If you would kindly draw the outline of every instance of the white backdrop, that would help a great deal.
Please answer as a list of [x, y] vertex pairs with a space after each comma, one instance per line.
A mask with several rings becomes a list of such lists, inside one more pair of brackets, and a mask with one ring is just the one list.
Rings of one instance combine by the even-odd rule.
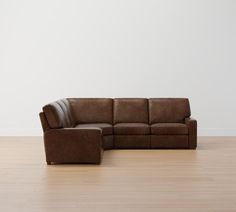
[[189, 97], [191, 102], [192, 116], [198, 119], [199, 135], [236, 135], [236, 12], [236, 1], [230, 0], [85, 0], [81, 1], [73, 0], [56, 0], [27, 1], [0, 0], [0, 95], [1, 99], [0, 114], [0, 135], [42, 135], [38, 114], [44, 104], [65, 97]]

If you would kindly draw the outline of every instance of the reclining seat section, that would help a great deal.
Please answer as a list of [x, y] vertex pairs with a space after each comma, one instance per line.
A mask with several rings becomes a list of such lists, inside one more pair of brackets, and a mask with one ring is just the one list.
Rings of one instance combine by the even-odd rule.
[[134, 99], [114, 99], [114, 142], [115, 148], [149, 148], [150, 144], [150, 127], [148, 123], [148, 103], [147, 99], [140, 99], [136, 98]]
[[188, 99], [165, 99], [158, 98], [154, 99], [149, 99], [149, 112], [150, 116], [149, 121], [151, 128], [151, 148], [186, 148], [188, 145], [188, 128], [185, 122], [185, 118], [190, 117], [190, 108]]
[[51, 103], [43, 107], [43, 112], [40, 113], [40, 118], [44, 133], [44, 141], [46, 156], [46, 160], [48, 164], [55, 163], [100, 163], [103, 150], [117, 148], [140, 148], [144, 149], [151, 148], [182, 148], [195, 149], [197, 146], [197, 121], [191, 118], [190, 107], [188, 99], [184, 98], [153, 98], [149, 99], [141, 98], [119, 98], [115, 99], [103, 98], [67, 98]]

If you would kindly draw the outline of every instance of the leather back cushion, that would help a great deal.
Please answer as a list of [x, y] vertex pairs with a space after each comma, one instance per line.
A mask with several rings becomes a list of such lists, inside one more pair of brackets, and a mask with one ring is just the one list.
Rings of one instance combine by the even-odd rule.
[[108, 98], [70, 98], [68, 99], [71, 105], [72, 110], [76, 124], [83, 123], [112, 123], [113, 104], [113, 100]]
[[43, 107], [43, 111], [49, 124], [50, 128], [54, 128], [71, 127], [74, 125], [74, 121], [72, 116], [71, 109], [70, 105], [67, 99], [62, 99], [55, 102], [48, 104]]
[[114, 123], [148, 123], [148, 101], [147, 99], [135, 98], [117, 98], [119, 99], [114, 99]]
[[191, 115], [189, 101], [187, 98], [152, 98], [154, 99], [149, 99], [149, 122], [150, 124], [157, 123], [183, 123], [185, 118], [190, 116]]

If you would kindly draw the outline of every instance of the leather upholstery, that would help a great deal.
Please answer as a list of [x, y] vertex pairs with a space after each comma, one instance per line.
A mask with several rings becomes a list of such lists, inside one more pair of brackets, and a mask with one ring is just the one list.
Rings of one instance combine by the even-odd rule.
[[197, 145], [197, 121], [195, 119], [191, 118], [186, 118], [185, 120], [186, 126], [187, 124], [189, 134], [188, 136], [189, 144], [189, 148], [192, 149], [196, 149]]
[[163, 149], [185, 149], [189, 147], [188, 142], [188, 136], [186, 135], [151, 135], [151, 148], [154, 149], [158, 148]]
[[48, 164], [52, 163], [100, 163], [102, 154], [102, 135], [100, 129], [84, 129], [66, 128], [61, 129], [53, 129], [45, 132], [44, 137], [44, 142], [46, 153], [46, 160]]
[[150, 124], [157, 123], [184, 123], [185, 118], [190, 116], [191, 115], [189, 103], [188, 99], [184, 98], [151, 98], [153, 99], [149, 99], [149, 122]]
[[189, 148], [188, 137], [188, 135], [151, 135], [151, 140], [150, 144], [152, 149], [160, 148], [167, 149], [176, 149], [180, 148], [182, 149]]
[[128, 148], [135, 149], [145, 149], [150, 148], [150, 135], [114, 135], [114, 145], [116, 149], [130, 149]]
[[105, 135], [107, 136], [103, 136], [103, 149], [106, 150], [113, 149], [114, 148], [114, 144], [113, 139], [114, 141], [113, 135]]
[[142, 123], [119, 123], [114, 125], [114, 134], [117, 135], [143, 135], [150, 134], [150, 128], [148, 124]]
[[137, 98], [117, 98], [119, 99], [114, 99], [114, 123], [148, 123], [148, 103], [147, 99]]
[[175, 135], [188, 134], [188, 128], [186, 124], [178, 123], [159, 123], [151, 125], [151, 134], [162, 135]]
[[69, 99], [60, 99], [62, 100], [56, 102], [61, 106], [61, 107], [64, 112], [66, 120], [67, 120], [68, 126], [72, 126], [72, 128], [75, 124], [75, 123], [72, 113], [71, 106], [68, 100]]
[[72, 127], [74, 124], [72, 117], [70, 106], [68, 102], [68, 100], [64, 99], [57, 101], [49, 104], [43, 107], [43, 111], [45, 115], [49, 125], [52, 129], [67, 127]]
[[51, 129], [50, 128], [50, 127], [46, 118], [45, 114], [42, 112], [39, 113], [39, 114], [41, 122], [41, 125], [43, 129], [43, 132], [45, 132]]
[[184, 98], [158, 98], [154, 99], [134, 98], [121, 98], [117, 99], [99, 98], [71, 98], [60, 100], [49, 104], [43, 107], [43, 111], [39, 114], [44, 134], [44, 141], [47, 163], [100, 163], [103, 149], [124, 148], [184, 148], [195, 149], [197, 146], [197, 120], [190, 118], [190, 108], [188, 99]]
[[90, 123], [88, 124], [82, 124], [76, 125], [76, 127], [74, 128], [80, 129], [84, 129], [95, 128], [93, 127], [97, 128], [100, 128], [102, 130], [102, 134], [105, 135], [112, 135], [113, 133], [113, 126], [111, 124], [103, 123]]
[[113, 114], [112, 116], [113, 110], [113, 101], [112, 99], [104, 98], [70, 98], [68, 99], [71, 105], [72, 111], [73, 112], [76, 124], [83, 123], [108, 123], [112, 124], [112, 120]]

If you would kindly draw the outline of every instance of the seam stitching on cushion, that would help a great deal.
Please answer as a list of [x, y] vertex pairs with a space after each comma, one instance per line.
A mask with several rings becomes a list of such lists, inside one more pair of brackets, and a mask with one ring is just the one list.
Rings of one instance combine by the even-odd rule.
[[69, 113], [69, 111], [65, 102], [64, 103], [64, 99], [61, 100], [61, 101], [63, 105], [64, 105], [67, 111], [65, 111], [64, 112], [66, 116], [67, 114], [68, 118], [68, 119], [70, 123], [67, 124], [70, 126], [72, 125], [72, 121], [70, 115], [65, 113], [67, 113], [68, 110]]
[[[62, 100], [57, 100], [59, 101], [56, 101], [56, 105], [57, 103], [61, 109], [62, 109], [64, 117], [63, 117], [64, 120], [65, 117], [65, 111], [64, 111], [62, 106], [57, 102], [60, 101]], [[62, 120], [62, 127], [65, 127], [63, 122], [65, 121], [63, 120]]]

